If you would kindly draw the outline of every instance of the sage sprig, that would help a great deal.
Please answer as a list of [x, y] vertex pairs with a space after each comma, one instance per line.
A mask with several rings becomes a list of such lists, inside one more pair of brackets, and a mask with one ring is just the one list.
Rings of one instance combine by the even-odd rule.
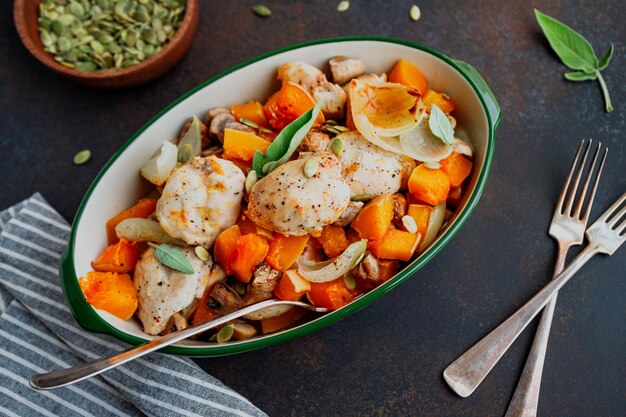
[[175, 270], [188, 274], [194, 273], [194, 269], [189, 260], [179, 249], [170, 246], [166, 244], [157, 245], [148, 241], [148, 245], [156, 249], [154, 255], [157, 260], [163, 264]]
[[535, 9], [535, 16], [547, 39], [553, 50], [561, 60], [563, 64], [574, 71], [563, 74], [567, 80], [574, 81], [598, 80], [604, 96], [606, 111], [611, 112], [613, 108], [607, 86], [601, 73], [608, 65], [612, 57], [614, 49], [613, 43], [605, 53], [599, 60], [596, 56], [592, 46], [584, 37], [565, 24]]
[[320, 100], [314, 107], [303, 114], [284, 128], [274, 140], [265, 153], [258, 150], [254, 154], [252, 166], [259, 178], [264, 176], [271, 172], [280, 165], [288, 161], [311, 128], [320, 113], [323, 102]]
[[448, 145], [452, 145], [454, 142], [454, 130], [448, 118], [442, 110], [435, 104], [431, 104], [430, 115], [429, 120], [428, 118], [429, 127], [434, 136], [435, 136]]

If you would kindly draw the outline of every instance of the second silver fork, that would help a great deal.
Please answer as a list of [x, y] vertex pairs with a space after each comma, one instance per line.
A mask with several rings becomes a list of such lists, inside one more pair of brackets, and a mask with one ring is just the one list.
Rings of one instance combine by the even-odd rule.
[[[586, 196], [598, 158], [601, 153], [602, 147], [599, 142], [592, 162], [589, 167], [584, 185], [575, 204], [576, 196], [580, 182], [592, 144], [591, 140], [580, 144], [569, 174], [559, 197], [549, 229], [549, 235], [557, 241], [558, 247], [557, 257], [554, 269], [553, 278], [560, 274], [564, 267], [567, 254], [571, 246], [583, 244], [584, 234], [608, 149], [604, 150], [591, 192]], [[557, 299], [556, 294], [543, 310], [530, 353], [505, 417], [536, 417], [542, 374], [552, 320]], [[580, 155], [584, 152], [581, 163], [579, 164]], [[575, 175], [575, 179], [572, 185], [572, 179]]]

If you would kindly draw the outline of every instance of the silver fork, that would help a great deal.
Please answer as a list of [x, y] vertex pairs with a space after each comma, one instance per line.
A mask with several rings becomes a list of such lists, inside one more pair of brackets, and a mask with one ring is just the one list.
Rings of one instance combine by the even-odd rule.
[[[606, 147], [596, 174], [594, 183], [583, 211], [588, 188], [591, 182], [594, 169], [602, 148], [600, 142], [588, 170], [585, 183], [574, 206], [574, 203], [581, 177], [585, 168], [592, 141], [587, 142], [582, 141], [578, 148], [575, 158], [558, 200], [549, 230], [549, 235], [557, 241], [558, 248], [553, 277], [561, 273], [564, 267], [569, 248], [574, 245], [579, 245], [583, 243], [585, 230], [608, 150]], [[528, 358], [505, 417], [535, 417], [537, 412], [540, 388], [543, 368], [551, 325], [557, 299], [557, 293], [543, 310]], [[585, 147], [582, 161], [578, 166], [580, 154]], [[575, 182], [571, 183], [576, 171]]]
[[443, 375], [447, 383], [459, 396], [466, 397], [470, 395], [529, 323], [582, 266], [598, 253], [611, 255], [626, 241], [626, 204], [626, 192], [584, 232], [588, 241], [586, 248], [556, 277], [515, 313], [445, 369]]

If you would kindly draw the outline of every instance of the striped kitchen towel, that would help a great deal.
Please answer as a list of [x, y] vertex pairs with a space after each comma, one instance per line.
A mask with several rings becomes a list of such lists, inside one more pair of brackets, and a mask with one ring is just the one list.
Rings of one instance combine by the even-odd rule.
[[232, 416], [253, 417], [266, 415], [246, 399], [203, 371], [191, 359], [155, 353], [74, 385], [49, 391], [38, 391], [31, 388], [28, 381], [31, 375], [70, 366], [127, 348], [128, 345], [108, 335], [89, 333], [78, 326], [65, 303], [58, 276], [58, 263], [69, 236], [70, 228], [67, 223], [38, 193], [27, 200], [0, 213], [0, 415], [15, 416], [78, 416], [89, 417], [112, 416]]

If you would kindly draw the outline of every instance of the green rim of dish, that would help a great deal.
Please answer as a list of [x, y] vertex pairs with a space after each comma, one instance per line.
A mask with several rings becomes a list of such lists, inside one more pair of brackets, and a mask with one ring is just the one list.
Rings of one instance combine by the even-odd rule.
[[168, 353], [200, 357], [230, 355], [254, 350], [285, 342], [323, 328], [365, 307], [400, 284], [430, 261], [453, 237], [466, 221], [480, 199], [487, 180], [491, 165], [495, 146], [495, 131], [499, 124], [501, 117], [500, 108], [493, 94], [483, 79], [475, 69], [465, 62], [452, 59], [434, 50], [421, 45], [403, 40], [381, 37], [357, 36], [330, 38], [305, 42], [281, 48], [261, 55], [232, 67], [193, 88], [168, 105], [153, 117], [131, 136], [111, 158], [97, 175], [82, 200], [74, 220], [68, 245], [62, 257], [60, 268], [61, 284], [71, 310], [79, 325], [89, 331], [109, 334], [132, 344], [142, 344], [148, 340], [128, 334], [105, 322], [86, 301], [79, 286], [73, 260], [73, 249], [75, 245], [77, 228], [86, 205], [101, 178], [113, 163], [140, 134], [172, 108], [199, 90], [219, 79], [237, 70], [274, 55], [300, 48], [319, 44], [358, 41], [372, 41], [399, 44], [426, 52], [439, 58], [460, 72], [474, 89], [484, 108], [488, 123], [489, 135], [485, 156], [485, 162], [473, 193], [470, 197], [465, 208], [449, 229], [437, 240], [433, 246], [393, 278], [344, 307], [289, 330], [245, 341], [234, 342], [208, 347], [169, 346], [160, 351]]

